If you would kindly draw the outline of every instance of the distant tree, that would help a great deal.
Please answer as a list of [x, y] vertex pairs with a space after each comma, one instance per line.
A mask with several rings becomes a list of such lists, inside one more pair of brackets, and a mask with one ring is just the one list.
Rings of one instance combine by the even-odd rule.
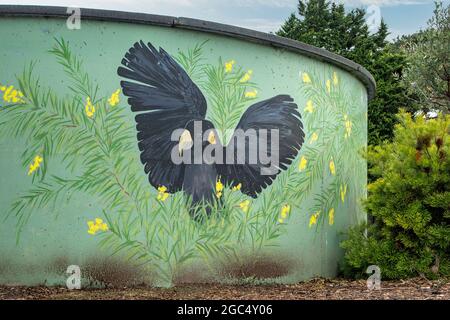
[[297, 33], [298, 23], [298, 19], [294, 13], [292, 13], [289, 17], [281, 27], [281, 29], [276, 33], [279, 35], [288, 38], [294, 38], [290, 35], [294, 35]]
[[418, 109], [422, 110], [425, 112], [432, 110], [441, 111], [445, 113], [450, 113], [450, 4], [445, 8], [441, 2], [435, 2], [434, 16], [429, 20], [427, 29], [412, 35], [402, 37], [396, 40], [396, 45], [406, 53], [408, 57], [408, 67], [405, 71], [404, 81], [409, 88], [412, 98]]
[[364, 9], [356, 9], [346, 12], [344, 5], [325, 0], [313, 0], [305, 1], [299, 0], [298, 7], [298, 16], [293, 12], [276, 34], [310, 44], [336, 53], [363, 65], [374, 77], [378, 85], [376, 97], [370, 102], [368, 112], [369, 124], [368, 143], [373, 145], [392, 138], [394, 125], [397, 121], [396, 115], [400, 108], [408, 108], [408, 93], [402, 80], [404, 67], [406, 63], [406, 56], [401, 52], [396, 52], [394, 47], [388, 43], [386, 38], [389, 34], [388, 27], [383, 20], [376, 33], [371, 34], [365, 18], [366, 13]]
[[[386, 140], [390, 140], [393, 135], [393, 131], [396, 123], [398, 123], [398, 118], [396, 115], [403, 106], [408, 104], [407, 88], [406, 84], [402, 79], [402, 75], [405, 64], [405, 56], [395, 51], [391, 46], [385, 47], [369, 69], [377, 80], [377, 93], [376, 98], [369, 103], [369, 115], [368, 128], [369, 144], [373, 145], [377, 145]], [[410, 106], [409, 110], [413, 111]]]

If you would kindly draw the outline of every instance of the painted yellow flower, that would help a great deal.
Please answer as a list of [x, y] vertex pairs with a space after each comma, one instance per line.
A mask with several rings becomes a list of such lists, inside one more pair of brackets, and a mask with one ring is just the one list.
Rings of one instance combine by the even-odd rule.
[[93, 221], [89, 221], [87, 222], [88, 228], [88, 233], [92, 235], [94, 235], [99, 231], [104, 231], [104, 232], [109, 230], [108, 226], [106, 223], [105, 224], [101, 218], [95, 218], [95, 220]]
[[243, 212], [247, 213], [249, 209], [250, 203], [249, 199], [244, 201], [239, 204], [239, 206]]
[[237, 191], [241, 190], [242, 185], [240, 182], [239, 184], [233, 187], [232, 190], [233, 191]]
[[289, 214], [291, 210], [291, 208], [289, 204], [284, 205], [281, 209], [281, 211], [280, 215], [282, 219], [286, 219]]
[[96, 111], [95, 107], [92, 103], [90, 97], [88, 97], [86, 101], [85, 110], [86, 114], [88, 118], [92, 118], [94, 115]]
[[163, 186], [159, 186], [161, 187], [158, 187], [158, 191], [157, 200], [162, 201], [162, 202], [166, 201], [169, 196], [169, 192], [168, 194], [167, 189], [168, 191], [167, 187]]
[[37, 155], [34, 159], [32, 164], [30, 164], [29, 168], [28, 175], [30, 175], [34, 172], [40, 167], [43, 160], [43, 158], [41, 156]]
[[339, 79], [337, 73], [338, 72], [333, 72], [333, 82], [334, 86], [337, 86], [339, 83]]
[[304, 110], [310, 113], [312, 113], [314, 110], [314, 106], [312, 100], [308, 100], [306, 106]]
[[315, 131], [311, 136], [310, 140], [310, 144], [311, 144], [318, 140], [319, 137], [317, 133]]
[[225, 72], [228, 73], [232, 72], [233, 66], [235, 64], [235, 60], [231, 60], [225, 63]]
[[7, 86], [0, 85], [0, 89], [3, 93], [3, 100], [8, 103], [24, 103], [23, 96], [24, 96], [22, 92], [13, 88], [15, 87], [11, 85], [7, 87]]
[[117, 89], [111, 96], [108, 100], [109, 105], [113, 107], [117, 105], [120, 101], [120, 89]]
[[97, 225], [92, 221], [89, 221], [87, 222], [88, 226], [88, 233], [92, 235], [96, 235], [95, 234], [98, 230], [99, 229]]
[[331, 80], [328, 79], [326, 82], [326, 88], [328, 93], [332, 92], [331, 91]]
[[101, 218], [96, 218], [95, 220], [95, 224], [97, 225], [99, 229], [103, 231], [107, 231], [108, 229], [108, 227], [106, 223], [105, 224]]
[[312, 214], [309, 221], [309, 227], [311, 228], [312, 226], [317, 224], [318, 218], [320, 216], [320, 212], [315, 212], [317, 213]]
[[216, 196], [219, 200], [221, 197], [223, 192], [224, 186], [220, 180], [220, 179], [216, 181]]
[[108, 231], [109, 229], [108, 225], [106, 223], [102, 223], [101, 227], [100, 225], [100, 230], [103, 231]]
[[307, 162], [308, 162], [306, 158], [304, 157], [306, 156], [302, 156], [300, 161], [299, 164], [299, 171], [301, 171], [305, 170], [307, 166]]
[[340, 188], [340, 194], [342, 203], [346, 202], [345, 201], [345, 199], [347, 191], [347, 186], [346, 184], [342, 185], [341, 183]]
[[333, 176], [334, 175], [336, 174], [336, 170], [335, 165], [333, 158], [332, 157], [329, 163], [329, 166], [330, 172]]
[[257, 96], [258, 91], [257, 90], [253, 90], [251, 91], [246, 91], [245, 93], [245, 97], [248, 98], [256, 98]]
[[349, 137], [352, 131], [352, 123], [348, 117], [347, 115], [344, 116], [345, 128], [345, 135], [344, 135], [346, 139]]
[[223, 191], [224, 187], [224, 186], [220, 180], [221, 179], [217, 180], [216, 185], [216, 191]]
[[329, 225], [333, 225], [334, 223], [334, 218], [335, 212], [334, 208], [331, 208], [329, 211], [328, 218], [329, 216]]
[[308, 73], [303, 73], [302, 77], [303, 83], [311, 83], [311, 79]]
[[240, 80], [239, 82], [242, 83], [248, 82], [250, 80], [253, 73], [253, 70], [248, 70], [245, 74]]
[[169, 193], [158, 193], [157, 197], [157, 201], [158, 200], [163, 202], [166, 201], [169, 196]]

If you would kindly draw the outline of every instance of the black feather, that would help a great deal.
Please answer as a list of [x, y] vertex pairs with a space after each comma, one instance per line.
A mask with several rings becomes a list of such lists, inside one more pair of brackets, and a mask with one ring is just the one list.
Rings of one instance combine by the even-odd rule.
[[147, 46], [141, 41], [136, 43], [129, 50], [122, 61], [122, 66], [118, 68], [118, 75], [128, 79], [121, 82], [123, 93], [127, 96], [132, 111], [141, 113], [136, 116], [138, 145], [141, 152], [141, 161], [145, 166], [145, 171], [148, 175], [150, 183], [155, 187], [166, 186], [171, 193], [181, 190], [184, 176], [184, 164], [178, 165], [173, 164], [170, 158], [172, 149], [179, 143], [170, 139], [173, 131], [184, 128], [189, 121], [204, 119], [206, 112], [206, 101], [203, 95], [187, 74], [169, 54], [160, 48], [159, 52], [149, 42]]
[[[228, 164], [218, 165], [218, 172], [224, 182], [233, 186], [235, 186], [241, 183], [241, 191], [250, 196], [256, 198], [258, 193], [271, 184], [276, 177], [281, 171], [286, 169], [296, 157], [304, 141], [304, 135], [301, 117], [296, 105], [291, 97], [287, 95], [279, 95], [270, 99], [256, 103], [248, 108], [242, 116], [236, 128], [244, 130], [255, 129], [256, 138], [260, 143], [260, 130], [265, 129], [269, 130], [276, 129], [279, 131], [279, 150], [271, 150], [271, 136], [269, 135], [267, 140], [263, 142], [267, 147], [267, 152], [269, 157], [275, 152], [279, 152], [279, 169], [275, 174], [267, 175], [262, 175], [260, 170], [271, 167], [269, 165], [263, 164], [258, 160], [255, 164], [251, 164], [248, 156], [245, 157], [245, 164]], [[237, 160], [237, 145], [229, 145], [223, 149], [225, 154]], [[247, 155], [251, 146], [249, 142], [245, 146]], [[236, 132], [231, 138], [235, 139]], [[258, 145], [258, 150], [262, 146]]]

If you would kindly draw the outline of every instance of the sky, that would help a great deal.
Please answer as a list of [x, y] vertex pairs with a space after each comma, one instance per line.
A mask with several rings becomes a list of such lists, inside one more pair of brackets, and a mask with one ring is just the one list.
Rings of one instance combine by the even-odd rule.
[[[296, 10], [298, 0], [159, 0], [0, 0], [0, 4], [18, 4], [51, 5], [55, 6], [108, 9], [117, 10], [148, 13], [195, 18], [234, 25], [265, 32], [275, 32], [289, 15]], [[413, 33], [425, 27], [428, 19], [432, 16], [434, 5], [432, 0], [336, 0], [344, 3], [348, 9], [359, 7], [365, 8], [369, 12], [368, 17], [369, 21], [377, 22], [378, 12], [387, 23], [391, 32], [389, 39], [393, 39], [400, 35]], [[444, 4], [448, 5], [450, 0], [443, 0]]]

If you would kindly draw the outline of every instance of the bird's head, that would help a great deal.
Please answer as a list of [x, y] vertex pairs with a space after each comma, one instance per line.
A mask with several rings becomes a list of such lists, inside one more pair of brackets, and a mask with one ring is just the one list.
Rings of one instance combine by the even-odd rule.
[[178, 147], [179, 149], [179, 154], [182, 155], [183, 151], [191, 149], [195, 145], [202, 146], [202, 149], [211, 144], [215, 145], [220, 142], [218, 136], [217, 132], [213, 125], [210, 121], [206, 120], [193, 120], [188, 122], [180, 136]]

